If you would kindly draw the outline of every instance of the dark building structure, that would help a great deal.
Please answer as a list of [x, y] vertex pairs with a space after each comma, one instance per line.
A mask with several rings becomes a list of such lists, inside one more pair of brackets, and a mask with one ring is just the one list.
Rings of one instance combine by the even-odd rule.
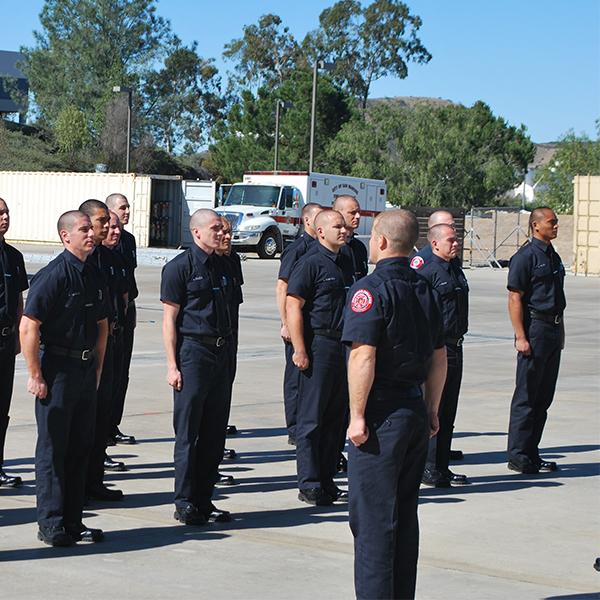
[[[24, 56], [20, 52], [4, 51], [0, 51], [0, 119], [9, 114], [19, 113], [19, 123], [25, 123], [26, 107], [26, 100], [29, 90], [28, 81], [24, 74], [17, 67], [18, 63], [24, 60]], [[15, 102], [16, 95], [15, 96], [14, 91], [23, 96], [25, 102]]]

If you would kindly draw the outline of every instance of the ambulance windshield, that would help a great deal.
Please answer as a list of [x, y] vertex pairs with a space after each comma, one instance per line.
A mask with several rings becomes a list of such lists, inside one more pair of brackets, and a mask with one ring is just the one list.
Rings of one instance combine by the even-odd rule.
[[269, 207], [277, 208], [280, 192], [280, 187], [269, 185], [246, 185], [242, 184], [232, 186], [225, 202], [225, 206], [239, 205]]

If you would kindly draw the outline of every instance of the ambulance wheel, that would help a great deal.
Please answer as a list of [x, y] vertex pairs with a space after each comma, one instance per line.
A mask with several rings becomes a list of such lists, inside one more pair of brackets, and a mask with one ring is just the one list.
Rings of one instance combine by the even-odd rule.
[[279, 232], [276, 228], [270, 228], [264, 232], [257, 246], [257, 253], [261, 259], [271, 259], [275, 258], [276, 254], [281, 251], [281, 236]]

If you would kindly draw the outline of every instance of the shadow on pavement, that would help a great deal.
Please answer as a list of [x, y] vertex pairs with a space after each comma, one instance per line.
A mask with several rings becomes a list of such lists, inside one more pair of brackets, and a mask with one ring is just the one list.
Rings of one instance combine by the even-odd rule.
[[596, 592], [594, 593], [580, 593], [564, 595], [559, 595], [547, 597], [543, 600], [597, 600], [600, 596], [600, 592]]
[[[571, 453], [576, 453], [591, 452], [600, 450], [600, 445], [594, 444], [586, 444], [582, 445], [574, 445], [555, 447], [545, 447], [540, 448], [540, 453], [542, 457], [546, 459], [553, 458], [562, 458]], [[499, 451], [495, 451], [474, 453], [466, 453], [464, 460], [453, 462], [454, 465], [463, 464], [490, 464], [507, 463], [507, 454], [505, 449]], [[566, 468], [567, 465], [558, 464], [560, 469]]]
[[[9, 562], [59, 558], [71, 556], [82, 556], [100, 554], [115, 554], [168, 546], [181, 543], [190, 540], [199, 540], [203, 541], [225, 539], [228, 535], [213, 531], [211, 526], [204, 528], [193, 528], [180, 525], [161, 527], [149, 527], [127, 530], [107, 531], [105, 542], [95, 544], [80, 543], [74, 546], [66, 548], [53, 548], [41, 545], [37, 548], [0, 551], [0, 562]], [[31, 534], [35, 538], [35, 532]]]

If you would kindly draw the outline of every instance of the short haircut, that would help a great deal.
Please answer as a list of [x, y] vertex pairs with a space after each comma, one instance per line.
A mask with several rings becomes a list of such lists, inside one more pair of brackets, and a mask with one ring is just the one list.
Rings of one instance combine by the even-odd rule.
[[405, 209], [394, 209], [389, 211], [381, 212], [375, 219], [373, 225], [372, 230], [377, 233], [384, 236], [388, 241], [391, 250], [407, 255], [412, 251], [418, 238], [419, 230], [418, 222], [416, 216], [412, 212]]
[[448, 232], [457, 233], [453, 226], [446, 223], [440, 223], [431, 227], [428, 232], [427, 238], [429, 242], [441, 240]]
[[333, 219], [338, 217], [344, 220], [343, 216], [340, 212], [330, 208], [326, 208], [321, 211], [317, 213], [314, 222], [314, 226], [316, 230], [319, 227], [323, 227], [329, 224]]
[[304, 217], [309, 217], [309, 218], [313, 217], [315, 213], [323, 209], [323, 208], [319, 203], [310, 202], [305, 205], [302, 209], [301, 216]]
[[113, 193], [108, 196], [107, 197], [105, 201], [106, 205], [111, 209], [115, 207], [119, 202], [123, 200], [128, 201], [126, 196], [120, 193]]
[[542, 206], [534, 209], [531, 211], [529, 219], [529, 228], [530, 234], [533, 233], [533, 226], [534, 222], [538, 222], [544, 218], [544, 212], [549, 211], [555, 214], [553, 209], [547, 206]]
[[360, 205], [356, 197], [352, 195], [348, 194], [342, 194], [334, 198], [334, 201], [332, 206], [334, 210], [340, 210], [340, 205], [344, 205], [347, 201], [354, 201], [360, 208]]
[[78, 210], [72, 210], [64, 213], [60, 216], [57, 222], [57, 230], [60, 237], [60, 232], [63, 230], [70, 232], [72, 231], [77, 221], [83, 217], [90, 218], [87, 214], [82, 211]]
[[211, 209], [202, 208], [197, 210], [191, 215], [189, 224], [190, 230], [196, 228], [200, 228], [206, 224], [212, 217], [221, 217], [217, 212]]
[[121, 224], [121, 222], [119, 217], [117, 213], [112, 210], [109, 209], [109, 216], [111, 220], [113, 217], [116, 218], [117, 221], [120, 226]]
[[454, 223], [454, 217], [450, 211], [442, 209], [435, 211], [429, 216], [428, 221], [428, 227], [429, 229], [439, 224], [447, 224]]
[[7, 203], [6, 202], [3, 198], [0, 197], [0, 202], [4, 203], [6, 207], [7, 206], [8, 207]]
[[79, 207], [79, 211], [83, 212], [90, 218], [99, 210], [104, 210], [108, 212], [108, 206], [103, 202], [99, 200], [95, 199], [88, 199], [82, 203]]

